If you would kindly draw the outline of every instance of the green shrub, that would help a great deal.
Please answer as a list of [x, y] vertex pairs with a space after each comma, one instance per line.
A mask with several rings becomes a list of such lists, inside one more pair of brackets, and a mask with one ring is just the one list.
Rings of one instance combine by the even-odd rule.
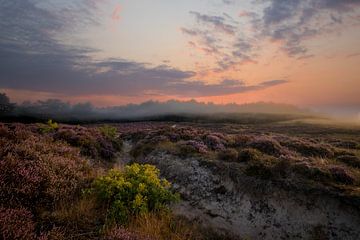
[[109, 125], [106, 125], [99, 127], [100, 132], [106, 137], [109, 139], [116, 139], [118, 134], [117, 132], [117, 128]]
[[108, 207], [108, 220], [119, 223], [125, 223], [129, 216], [133, 216], [146, 213], [150, 211], [165, 209], [168, 204], [178, 199], [178, 196], [170, 191], [170, 183], [164, 179], [159, 179], [159, 171], [155, 166], [147, 165], [132, 164], [131, 166], [126, 166], [124, 171], [114, 169], [110, 170], [108, 174], [99, 178], [94, 181], [93, 186], [90, 192], [96, 195], [97, 199]]
[[118, 132], [117, 128], [109, 125], [105, 125], [99, 128], [100, 133], [108, 140], [111, 141], [112, 146], [118, 151], [121, 151], [123, 144], [123, 142], [118, 133]]
[[39, 129], [42, 134], [43, 132], [43, 134], [52, 132], [58, 129], [59, 129], [58, 123], [54, 122], [50, 119], [49, 119], [46, 124], [39, 124]]

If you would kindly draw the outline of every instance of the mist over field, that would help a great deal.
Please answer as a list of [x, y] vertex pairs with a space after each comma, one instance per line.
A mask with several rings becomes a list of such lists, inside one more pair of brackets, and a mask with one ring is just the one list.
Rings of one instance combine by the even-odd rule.
[[28, 102], [20, 104], [12, 104], [9, 99], [1, 105], [9, 104], [13, 107], [11, 111], [7, 112], [8, 116], [23, 117], [55, 118], [61, 120], [69, 120], [73, 119], [86, 120], [114, 120], [139, 119], [147, 117], [152, 117], [168, 115], [207, 115], [224, 113], [225, 114], [247, 113], [282, 114], [288, 114], [311, 115], [310, 111], [305, 109], [301, 109], [291, 105], [270, 103], [255, 103], [238, 105], [234, 103], [221, 105], [212, 103], [201, 103], [194, 100], [184, 102], [184, 101], [171, 100], [164, 102], [150, 101], [139, 104], [130, 104], [122, 106], [106, 107], [96, 107], [89, 103], [70, 104], [57, 99], [52, 99], [44, 101], [39, 101], [34, 103]]
[[198, 102], [195, 100], [184, 101], [174, 100], [169, 100], [164, 102], [156, 101], [149, 101], [138, 104], [129, 104], [120, 106], [104, 107], [97, 107], [88, 102], [72, 104], [58, 99], [50, 99], [42, 101], [32, 102], [29, 101], [18, 104], [12, 103], [7, 94], [2, 94], [3, 97], [0, 102], [4, 109], [7, 105], [11, 106], [11, 111], [3, 112], [2, 117], [15, 117], [19, 119], [22, 117], [33, 117], [39, 119], [45, 120], [50, 118], [62, 121], [87, 121], [134, 120], [151, 119], [155, 120], [160, 117], [169, 116], [218, 116], [222, 114], [236, 116], [236, 114], [260, 114], [293, 116], [293, 118], [319, 118], [337, 121], [357, 123], [360, 121], [360, 113], [357, 113], [357, 106], [345, 107], [338, 109], [326, 107], [301, 108], [294, 105], [265, 102], [260, 102], [244, 104], [238, 104], [234, 103], [226, 104], [221, 104]]

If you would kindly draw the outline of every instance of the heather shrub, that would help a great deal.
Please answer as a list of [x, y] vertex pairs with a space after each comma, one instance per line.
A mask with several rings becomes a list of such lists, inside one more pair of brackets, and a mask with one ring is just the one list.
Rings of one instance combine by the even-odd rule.
[[[42, 234], [37, 240], [61, 240], [74, 239], [73, 237], [69, 238], [70, 237], [66, 236], [66, 231], [64, 229], [56, 227], [54, 227], [54, 228], [47, 232]], [[80, 239], [82, 238], [77, 238]]]
[[53, 142], [51, 138], [44, 136], [34, 134], [28, 131], [22, 126], [18, 126], [10, 132], [8, 136], [0, 137], [0, 143], [2, 143], [0, 150], [0, 204], [8, 206], [24, 206], [33, 209], [39, 206], [43, 207], [50, 206], [59, 200], [70, 198], [75, 195], [88, 179], [90, 171], [85, 160], [79, 154], [78, 150], [59, 142]]
[[33, 217], [30, 211], [23, 208], [13, 209], [0, 207], [0, 238], [4, 240], [11, 240], [15, 239], [24, 240], [28, 240], [35, 239], [36, 235], [35, 234], [35, 224], [32, 219]]
[[282, 148], [278, 141], [275, 140], [275, 139], [265, 136], [261, 136], [263, 137], [258, 137], [254, 139], [247, 144], [248, 147], [251, 147], [259, 150], [260, 151], [269, 155], [276, 156], [280, 156], [282, 151]]
[[[247, 162], [247, 166], [244, 173], [250, 176], [254, 176], [258, 177], [262, 179], [270, 179], [275, 177], [279, 175], [278, 174], [275, 169], [275, 166], [279, 163], [279, 159], [273, 157], [268, 155], [257, 155], [255, 151], [256, 155], [252, 156], [251, 155], [252, 159]], [[250, 152], [247, 153], [254, 153], [250, 151], [252, 150], [246, 149]]]
[[360, 160], [357, 156], [349, 155], [341, 155], [336, 158], [337, 160], [346, 164], [349, 166], [357, 168], [360, 168]]
[[234, 162], [238, 161], [238, 151], [236, 149], [230, 148], [228, 148], [224, 150], [219, 152], [218, 154], [218, 158], [221, 160], [230, 162]]
[[237, 147], [243, 147], [247, 146], [247, 144], [253, 140], [253, 137], [248, 135], [236, 135], [234, 138], [233, 143], [234, 141], [234, 146]]
[[194, 148], [198, 153], [204, 154], [208, 153], [209, 150], [205, 144], [201, 141], [189, 140], [190, 141], [186, 141], [185, 144], [190, 146]]
[[71, 128], [67, 127], [63, 127], [59, 129], [59, 130], [54, 136], [55, 139], [64, 141], [68, 143], [72, 146], [79, 147], [81, 151], [82, 154], [88, 156], [95, 158], [99, 157], [99, 155], [100, 155], [98, 151], [99, 147], [99, 143], [97, 142], [96, 135], [94, 134], [89, 133], [85, 128], [81, 127], [77, 127]]
[[359, 146], [358, 142], [350, 140], [344, 140], [342, 141], [337, 141], [334, 143], [333, 144], [334, 146], [347, 149], [359, 149], [360, 145]]
[[175, 152], [178, 156], [183, 157], [188, 157], [193, 156], [199, 153], [199, 148], [201, 147], [200, 145], [198, 149], [197, 146], [195, 143], [191, 142], [188, 141], [188, 142], [181, 141], [176, 144], [176, 152]]
[[125, 223], [129, 216], [132, 216], [146, 213], [150, 211], [159, 210], [166, 208], [166, 205], [177, 200], [177, 196], [170, 191], [170, 183], [165, 180], [159, 178], [159, 171], [155, 166], [149, 165], [133, 164], [125, 167], [124, 171], [120, 171], [115, 169], [110, 170], [108, 174], [95, 180], [92, 187], [89, 191], [96, 196], [100, 202], [107, 205], [108, 211], [108, 220], [120, 223]]
[[343, 149], [335, 148], [334, 151], [334, 157], [337, 158], [340, 156], [345, 156], [343, 155], [351, 156], [355, 156], [357, 155], [353, 152], [355, 151], [351, 151]]
[[253, 176], [258, 177], [262, 179], [267, 180], [273, 177], [273, 175], [271, 167], [267, 165], [262, 162], [257, 162], [259, 163], [252, 164], [246, 167], [245, 172], [248, 176]]
[[292, 140], [284, 142], [283, 144], [289, 148], [305, 156], [318, 157], [330, 158], [334, 157], [334, 154], [333, 149], [330, 145], [322, 144], [316, 144], [309, 141], [307, 141], [300, 139], [292, 139]]
[[335, 181], [339, 182], [340, 183], [352, 185], [355, 181], [354, 177], [344, 168], [339, 166], [334, 166], [329, 169], [331, 174]]
[[307, 162], [301, 162], [293, 165], [292, 168], [294, 172], [302, 175], [312, 180], [323, 182], [326, 182], [332, 180], [332, 178], [331, 174], [328, 169], [322, 167], [314, 166]]
[[272, 175], [278, 178], [285, 178], [292, 174], [291, 173], [292, 164], [291, 159], [284, 157], [277, 160], [272, 168]]
[[262, 153], [256, 149], [250, 148], [243, 148], [245, 149], [241, 149], [238, 154], [238, 161], [241, 162], [258, 161], [261, 159]]
[[151, 238], [143, 236], [125, 229], [122, 227], [114, 227], [106, 233], [103, 239], [106, 240], [151, 240]]
[[204, 143], [211, 149], [216, 151], [220, 151], [225, 150], [225, 145], [224, 147], [225, 142], [223, 138], [217, 134], [209, 134], [204, 136]]
[[104, 127], [99, 129], [93, 128], [87, 128], [78, 126], [74, 127], [70, 126], [62, 126], [54, 135], [55, 139], [64, 141], [68, 143], [73, 146], [80, 148], [82, 154], [91, 157], [95, 159], [99, 158], [107, 160], [111, 160], [115, 158], [117, 152], [121, 150], [122, 146], [122, 141], [120, 137], [116, 134], [116, 128], [108, 127]]

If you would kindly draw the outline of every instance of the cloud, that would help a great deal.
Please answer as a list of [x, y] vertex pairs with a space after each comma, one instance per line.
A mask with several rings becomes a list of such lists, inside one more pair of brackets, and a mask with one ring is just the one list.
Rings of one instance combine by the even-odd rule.
[[[109, 59], [97, 60], [90, 57], [97, 50], [64, 44], [60, 37], [65, 37], [87, 24], [98, 22], [90, 13], [94, 13], [107, 1], [70, 0], [59, 2], [45, 2], [38, 0], [0, 0], [0, 30], [2, 34], [0, 40], [0, 87], [2, 88], [54, 93], [55, 94], [72, 96], [99, 95], [142, 96], [148, 94], [155, 94], [185, 96], [208, 96], [239, 93], [247, 91], [254, 91], [276, 85], [246, 85], [243, 81], [225, 80], [217, 84], [206, 84], [200, 79], [194, 81], [196, 73], [179, 69], [166, 65], [156, 66], [124, 59]], [[218, 40], [207, 29], [195, 30], [182, 28], [183, 33], [201, 38], [206, 47], [207, 51], [221, 57], [220, 61], [225, 59], [225, 54], [216, 52], [222, 49]], [[234, 29], [225, 21], [230, 21], [229, 17], [218, 17], [193, 13], [198, 19], [208, 27], [223, 29], [223, 33]], [[235, 42], [236, 48], [248, 53], [252, 50], [246, 43]], [[233, 54], [235, 59], [245, 57], [238, 54]], [[233, 53], [229, 52], [229, 57]]]
[[201, 23], [206, 24], [212, 27], [213, 27], [214, 30], [223, 32], [230, 35], [234, 35], [235, 33], [236, 27], [228, 23], [226, 23], [226, 19], [224, 17], [220, 16], [208, 15], [193, 11], [190, 11], [190, 14], [195, 16], [198, 22]]
[[[263, 9], [262, 16], [250, 16], [253, 20], [254, 28], [260, 30], [258, 37], [266, 37], [273, 41], [281, 42], [281, 49], [291, 57], [298, 57], [310, 56], [306, 41], [309, 39], [338, 30], [346, 23], [350, 25], [348, 21], [353, 21], [351, 15], [356, 12], [356, 7], [360, 6], [360, 1], [356, 0], [289, 0], [285, 1], [275, 0], [263, 0], [258, 2], [267, 4]], [[243, 16], [249, 16], [244, 13]]]
[[117, 5], [116, 6], [112, 14], [112, 20], [115, 21], [119, 21], [120, 19], [120, 14], [122, 9], [120, 5], [119, 4]]
[[190, 14], [196, 17], [196, 24], [193, 28], [185, 27], [181, 28], [181, 32], [191, 38], [189, 45], [197, 50], [201, 50], [204, 54], [212, 56], [217, 64], [213, 70], [218, 72], [226, 70], [246, 64], [256, 64], [255, 55], [256, 48], [254, 45], [256, 41], [244, 35], [240, 30], [241, 23], [236, 20], [230, 15], [226, 13], [219, 15], [208, 15], [192, 11]]
[[219, 83], [215, 84], [207, 84], [201, 81], [185, 82], [174, 83], [172, 86], [169, 86], [169, 90], [175, 95], [181, 94], [183, 96], [194, 97], [217, 96], [242, 93], [246, 92], [259, 90], [287, 83], [289, 82], [285, 80], [276, 80], [266, 81], [256, 85], [248, 85], [243, 81], [228, 79], [230, 80], [224, 80]]
[[231, 5], [235, 3], [235, 0], [222, 0], [222, 2], [226, 5]]
[[289, 82], [286, 80], [269, 80], [271, 81], [266, 81], [261, 83], [260, 86], [267, 87], [274, 86], [287, 83]]
[[[335, 32], [340, 32], [345, 28], [359, 24], [359, 14], [360, 0], [289, 0], [285, 1], [279, 0], [257, 0], [253, 2], [255, 9], [254, 11], [241, 10], [236, 19], [226, 13], [214, 14], [210, 15], [192, 11], [190, 14], [195, 16], [197, 25], [192, 28], [188, 28], [182, 32], [192, 38], [191, 42], [198, 49], [202, 49], [207, 54], [213, 55], [219, 69], [224, 70], [235, 68], [244, 64], [257, 63], [258, 53], [264, 43], [269, 41], [278, 43], [280, 50], [290, 57], [300, 59], [304, 59], [316, 56], [310, 46], [309, 48], [308, 40], [321, 36], [325, 36]], [[233, 1], [223, 1], [224, 4], [229, 4]], [[208, 39], [215, 39], [215, 41], [208, 41]], [[250, 26], [249, 31], [244, 30]]]
[[350, 54], [345, 57], [350, 58], [359, 57], [360, 56], [360, 52], [357, 52]]
[[184, 34], [197, 39], [195, 40], [197, 41], [189, 41], [189, 45], [203, 52], [208, 55], [214, 55], [221, 54], [219, 50], [222, 48], [221, 43], [217, 37], [208, 30], [207, 29], [203, 30], [197, 29], [193, 29], [181, 28], [181, 30]]

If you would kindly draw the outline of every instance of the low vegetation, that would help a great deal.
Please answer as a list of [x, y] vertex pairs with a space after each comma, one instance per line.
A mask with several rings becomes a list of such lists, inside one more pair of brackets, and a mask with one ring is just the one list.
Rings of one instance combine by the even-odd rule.
[[[16, 239], [57, 239], [112, 239], [116, 240], [127, 239], [179, 239], [179, 236], [192, 235], [192, 228], [190, 224], [185, 224], [173, 216], [167, 205], [178, 200], [178, 196], [170, 190], [170, 183], [159, 177], [159, 171], [154, 166], [134, 164], [126, 166], [124, 170], [114, 169], [93, 165], [95, 159], [87, 158], [82, 148], [73, 147], [71, 143], [58, 138], [59, 131], [76, 129], [83, 135], [96, 132], [103, 133], [104, 139], [114, 140], [118, 138], [118, 134], [114, 134], [114, 128], [99, 129], [67, 126], [60, 125], [52, 131], [39, 131], [39, 125], [0, 124], [0, 238], [5, 240]], [[149, 221], [156, 227], [157, 231], [149, 231]]]
[[117, 134], [115, 129], [111, 127], [104, 126], [100, 128], [88, 128], [80, 126], [76, 126], [62, 125], [56, 131], [51, 134], [54, 139], [64, 141], [72, 146], [80, 148], [82, 154], [91, 158], [97, 160], [113, 161], [116, 157], [117, 152], [121, 151], [122, 145], [122, 140]]
[[[359, 188], [360, 184], [360, 171], [359, 167], [360, 159], [360, 151], [355, 147], [360, 140], [358, 135], [344, 135], [344, 129], [340, 129], [341, 134], [336, 142], [326, 135], [315, 139], [312, 134], [306, 136], [287, 134], [285, 125], [281, 134], [265, 132], [261, 134], [254, 132], [255, 127], [245, 131], [237, 124], [227, 133], [228, 125], [224, 126], [225, 130], [215, 132], [210, 124], [203, 127], [192, 127], [184, 126], [149, 129], [144, 131], [132, 132], [127, 133], [129, 139], [133, 139], [134, 147], [131, 153], [136, 158], [146, 159], [149, 154], [155, 155], [160, 152], [164, 152], [183, 158], [196, 157], [202, 161], [206, 161], [211, 164], [217, 161], [233, 163], [237, 163], [246, 175], [267, 180], [280, 181], [290, 185], [301, 181], [303, 186], [311, 187], [316, 186], [328, 191], [329, 189], [343, 197], [360, 198]], [[327, 135], [334, 131], [332, 136], [336, 136], [338, 130], [335, 128], [331, 130], [327, 129]], [[340, 144], [342, 137], [347, 144]], [[131, 137], [142, 135], [141, 139]], [[354, 138], [349, 141], [349, 137]]]
[[264, 132], [254, 128], [244, 128], [240, 125], [224, 126], [202, 125], [184, 124], [176, 127], [166, 123], [140, 123], [136, 124], [76, 126], [59, 124], [50, 120], [45, 124], [0, 124], [0, 239], [104, 239], [114, 240], [125, 239], [211, 239], [210, 235], [195, 222], [191, 222], [173, 215], [169, 207], [181, 199], [173, 191], [169, 182], [161, 178], [159, 170], [151, 165], [131, 164], [122, 169], [114, 167], [125, 141], [133, 146], [130, 152], [133, 160], [141, 159], [144, 163], [148, 157], [166, 153], [179, 158], [196, 158], [203, 164], [220, 166], [226, 175], [232, 165], [237, 172], [231, 171], [231, 178], [242, 175], [281, 184], [298, 189], [316, 188], [331, 192], [342, 198], [360, 199], [360, 162], [359, 135], [344, 131], [324, 134], [312, 134], [308, 128], [304, 130], [308, 134], [294, 134], [295, 129], [290, 127], [291, 132], [279, 132], [279, 126], [274, 126], [275, 132]]
[[167, 205], [177, 200], [179, 198], [170, 191], [170, 183], [164, 179], [160, 179], [159, 174], [159, 170], [150, 165], [146, 165], [132, 164], [133, 165], [126, 166], [123, 172], [119, 170], [115, 169], [110, 170], [108, 174], [100, 177], [95, 180], [89, 192], [90, 194], [94, 194], [98, 201], [106, 203], [107, 213], [106, 221], [117, 223], [126, 224], [130, 217], [133, 216], [143, 215], [150, 212], [166, 210]]

